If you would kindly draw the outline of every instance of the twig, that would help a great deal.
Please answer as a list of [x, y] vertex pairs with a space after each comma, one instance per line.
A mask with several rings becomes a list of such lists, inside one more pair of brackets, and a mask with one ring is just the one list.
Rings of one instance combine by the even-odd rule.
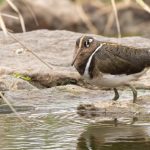
[[40, 26], [39, 25], [37, 18], [35, 14], [31, 8], [32, 7], [29, 7], [27, 3], [23, 0], [22, 2], [23, 2], [31, 14], [36, 25], [36, 26]]
[[6, 0], [13, 10], [17, 13], [20, 20], [21, 25], [23, 32], [26, 32], [25, 23], [23, 17], [20, 12], [18, 8], [15, 6], [11, 0]]
[[[99, 14], [99, 16], [106, 15], [108, 14], [108, 16], [111, 12], [112, 14], [112, 4], [111, 6], [109, 5], [102, 5], [98, 4], [96, 5], [98, 9], [99, 7], [100, 11], [98, 12]], [[116, 3], [117, 10], [121, 10], [129, 7], [129, 6], [133, 8], [135, 7], [134, 4], [132, 4], [130, 0], [124, 0], [126, 1]]]
[[117, 27], [118, 35], [119, 40], [121, 37], [120, 25], [118, 17], [117, 8], [116, 7], [115, 0], [111, 0], [112, 5], [115, 17]]
[[8, 32], [4, 21], [0, 12], [0, 26], [3, 31], [5, 36], [9, 35], [8, 34]]
[[104, 29], [104, 34], [108, 34], [109, 33], [114, 22], [114, 15], [111, 13], [108, 17], [107, 22]]
[[3, 94], [0, 90], [0, 96], [7, 105], [9, 106], [12, 111], [13, 113], [14, 111], [14, 113], [21, 121], [27, 125], [29, 125], [17, 112], [10, 102], [9, 101]]
[[8, 31], [8, 35], [16, 41], [24, 48], [33, 55], [44, 64], [50, 69], [54, 69], [55, 68], [51, 65], [50, 65], [44, 61], [36, 54], [34, 52], [28, 48], [21, 42], [17, 39], [16, 38], [14, 35], [9, 32]]
[[87, 15], [84, 11], [81, 5], [78, 1], [79, 0], [76, 0], [76, 8], [78, 12], [79, 15], [84, 23], [85, 23], [87, 27], [92, 33], [97, 34], [98, 34], [98, 30], [97, 29], [92, 23]]
[[1, 17], [2, 16], [14, 19], [18, 20], [19, 18], [15, 16], [3, 13], [1, 13]]
[[136, 0], [136, 1], [143, 9], [149, 13], [150, 13], [150, 7], [142, 0]]

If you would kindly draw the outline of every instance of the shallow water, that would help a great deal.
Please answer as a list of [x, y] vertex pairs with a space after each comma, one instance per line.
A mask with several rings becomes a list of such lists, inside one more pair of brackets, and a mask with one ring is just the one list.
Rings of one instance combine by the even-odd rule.
[[118, 118], [118, 122], [112, 118], [100, 118], [98, 122], [94, 119], [83, 118], [77, 115], [76, 108], [82, 100], [83, 104], [91, 101], [85, 98], [79, 101], [76, 98], [70, 97], [70, 101], [66, 102], [65, 100], [61, 98], [56, 101], [52, 102], [48, 105], [39, 105], [35, 110], [31, 111], [19, 112], [22, 116], [30, 125], [26, 125], [19, 120], [14, 114], [0, 114], [0, 150], [39, 150], [43, 149], [62, 150], [118, 150], [150, 150], [150, 122], [139, 120], [132, 124], [132, 118]]

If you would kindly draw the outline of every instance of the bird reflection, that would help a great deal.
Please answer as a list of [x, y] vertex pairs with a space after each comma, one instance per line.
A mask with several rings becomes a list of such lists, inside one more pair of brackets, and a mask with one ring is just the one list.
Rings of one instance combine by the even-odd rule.
[[[92, 124], [82, 133], [78, 139], [77, 148], [75, 149], [80, 150], [128, 150], [126, 149], [133, 150], [149, 150], [150, 148], [150, 126], [139, 126], [135, 125], [127, 124], [125, 125], [118, 122], [117, 118], [116, 117], [113, 121], [113, 125], [111, 121], [107, 122]], [[133, 118], [132, 124], [136, 121], [137, 121], [137, 118]]]

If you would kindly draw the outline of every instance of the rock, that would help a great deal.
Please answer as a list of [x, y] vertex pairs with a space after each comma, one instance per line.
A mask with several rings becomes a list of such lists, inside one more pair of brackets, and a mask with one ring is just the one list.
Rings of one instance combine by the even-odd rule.
[[[84, 83], [75, 69], [71, 65], [71, 63], [75, 46], [76, 39], [81, 36], [81, 34], [67, 31], [59, 31], [37, 30], [39, 31], [26, 32], [28, 33], [15, 34], [15, 37], [26, 46], [30, 49], [36, 54], [44, 61], [50, 65], [51, 63], [54, 69], [49, 68], [29, 52], [25, 50], [22, 51], [22, 46], [11, 38], [4, 37], [2, 32], [0, 32], [0, 75], [12, 75], [13, 73], [17, 73], [25, 75], [31, 77], [33, 83], [37, 83], [45, 87], [51, 87], [59, 85], [74, 84], [78, 84], [80, 85]], [[149, 39], [138, 37], [127, 37], [121, 39], [121, 43], [126, 45], [143, 48], [142, 47], [146, 48], [150, 47], [149, 43], [150, 41]], [[143, 88], [150, 88], [150, 76], [148, 71], [147, 74], [138, 81], [134, 83], [136, 87]], [[117, 38], [109, 38], [100, 36], [90, 35], [102, 41], [117, 42]], [[20, 54], [16, 53], [21, 49], [22, 53]]]
[[131, 100], [129, 101], [120, 101], [114, 102], [111, 100], [107, 101], [105, 100], [101, 100], [92, 104], [82, 104], [78, 106], [77, 111], [78, 109], [77, 113], [81, 116], [83, 116], [87, 118], [96, 117], [104, 117], [119, 118], [124, 117], [128, 118], [133, 117], [141, 118], [143, 116], [148, 116], [149, 114], [147, 110], [146, 111], [147, 107], [146, 108], [142, 105], [140, 105], [140, 104], [145, 97], [141, 97], [142, 100], [137, 103], [138, 104], [133, 104]]
[[[72, 85], [67, 84], [76, 84], [84, 86], [88, 86], [81, 78], [75, 69], [70, 65], [72, 60], [76, 39], [81, 36], [81, 34], [67, 31], [56, 31], [40, 30], [19, 34], [14, 34], [15, 37], [48, 64], [53, 66], [53, 69], [49, 68], [38, 59], [31, 53], [25, 49], [23, 49], [21, 45], [13, 39], [9, 37], [4, 37], [2, 31], [0, 34], [0, 62], [1, 90], [4, 90], [4, 96], [15, 106], [30, 106], [36, 109], [44, 105], [44, 112], [46, 107], [48, 107], [48, 111], [57, 107], [54, 103], [58, 104], [63, 103], [69, 107], [70, 107], [75, 103], [74, 107], [78, 106], [79, 102], [83, 103], [82, 107], [79, 106], [78, 113], [85, 111], [82, 115], [90, 114], [92, 110], [93, 116], [97, 116], [97, 114], [101, 114], [102, 116], [106, 115], [106, 111], [108, 117], [115, 116], [134, 116], [139, 113], [144, 114], [149, 111], [145, 108], [145, 103], [147, 108], [149, 105], [148, 101], [149, 95], [145, 92], [138, 95], [142, 95], [141, 99], [138, 106], [132, 104], [132, 100], [123, 102], [124, 97], [121, 97], [119, 101], [115, 104], [112, 103], [111, 99], [113, 96], [113, 91], [92, 90], [94, 86], [91, 86], [91, 90], [83, 87]], [[145, 38], [137, 37], [129, 37], [127, 38], [122, 38], [120, 43], [127, 45], [137, 47], [149, 47], [150, 40]], [[139, 88], [146, 89], [150, 88], [150, 83], [149, 72], [138, 81], [133, 83]], [[109, 38], [100, 36], [90, 35], [102, 41], [117, 42], [117, 38]], [[13, 74], [18, 74], [23, 77], [25, 76], [31, 78], [31, 81], [25, 81], [25, 80], [16, 78]], [[124, 90], [124, 95], [127, 100], [132, 99], [132, 95], [128, 94], [128, 90]], [[90, 102], [93, 101], [93, 106]], [[107, 99], [110, 101], [105, 101]], [[147, 98], [144, 97], [147, 95]], [[88, 111], [88, 113], [84, 113]]]
[[[33, 107], [35, 112], [42, 111], [44, 111], [44, 113], [49, 112], [53, 113], [61, 111], [62, 112], [68, 110], [68, 109], [73, 110], [77, 108], [78, 107], [77, 113], [82, 116], [87, 117], [108, 117], [115, 118], [126, 117], [130, 118], [135, 117], [144, 117], [149, 115], [149, 111], [150, 105], [149, 100], [150, 96], [145, 97], [144, 95], [139, 98], [137, 104], [133, 104], [131, 99], [129, 102], [130, 95], [126, 92], [127, 99], [119, 100], [116, 102], [114, 104], [110, 98], [113, 93], [114, 92], [110, 92], [101, 90], [93, 90], [87, 89], [74, 85], [67, 85], [63, 86], [58, 86], [50, 88], [44, 89], [25, 90], [13, 91], [6, 91], [5, 90], [4, 95], [10, 102], [13, 105], [17, 108], [21, 107], [21, 109], [22, 109], [24, 105], [26, 109], [26, 105], [27, 106], [33, 110]], [[81, 106], [78, 106], [80, 102]]]
[[[50, 63], [56, 66], [54, 70], [50, 69], [45, 65], [42, 63], [30, 53], [26, 51], [19, 55], [15, 53], [19, 49], [23, 47], [15, 41], [10, 38], [7, 39], [3, 37], [3, 33], [1, 33], [2, 40], [1, 41], [1, 48], [2, 52], [0, 57], [2, 58], [3, 56], [3, 60], [1, 59], [0, 63], [1, 65], [0, 70], [0, 74], [10, 74], [17, 73], [24, 74], [31, 77], [33, 81], [40, 81], [40, 83], [47, 87], [75, 82], [76, 82], [76, 78], [78, 78], [79, 77], [74, 69], [75, 68], [70, 67], [70, 65], [73, 53], [75, 41], [79, 34], [75, 34], [70, 32], [67, 33], [70, 33], [66, 38], [63, 32], [55, 31], [51, 34], [48, 33], [52, 33], [51, 32], [47, 30], [43, 30], [39, 31], [36, 31], [37, 35], [36, 35], [32, 32], [25, 33], [23, 38], [22, 36], [23, 34], [18, 34], [17, 38], [22, 41], [25, 45], [34, 51], [38, 56], [42, 58], [45, 62]], [[62, 38], [57, 36], [63, 36], [63, 40]], [[69, 38], [70, 42], [67, 41]], [[62, 44], [64, 45], [62, 48]], [[59, 33], [61, 34], [56, 34]], [[72, 37], [75, 36], [74, 38]], [[36, 38], [38, 37], [39, 39]], [[46, 45], [44, 44], [47, 43]]]
[[[86, 97], [91, 98], [92, 98], [94, 92], [93, 90], [89, 90], [75, 85], [65, 85], [63, 86], [58, 86], [50, 88], [42, 89], [27, 90], [11, 91], [4, 91], [4, 95], [13, 105], [18, 106], [36, 106], [34, 107], [40, 106], [42, 105], [51, 107], [53, 104], [54, 103], [58, 103], [56, 102], [63, 101], [68, 102], [68, 105], [70, 105], [71, 101], [78, 101], [80, 96], [84, 96], [82, 98]], [[103, 94], [104, 93], [100, 91], [100, 93], [101, 93]], [[89, 95], [86, 94], [89, 93]]]
[[2, 75], [4, 76], [0, 77], [0, 91], [4, 91], [8, 90], [6, 91], [17, 90], [22, 90], [26, 89], [31, 90], [36, 89], [36, 87], [29, 83], [29, 82], [19, 78], [17, 78], [13, 76], [7, 75]]

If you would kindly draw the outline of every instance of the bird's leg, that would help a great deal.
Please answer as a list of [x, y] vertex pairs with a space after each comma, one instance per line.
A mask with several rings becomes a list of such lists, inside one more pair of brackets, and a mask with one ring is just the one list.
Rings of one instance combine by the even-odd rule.
[[114, 126], [117, 127], [118, 126], [118, 122], [117, 118], [114, 118]]
[[113, 99], [115, 101], [119, 98], [119, 94], [117, 89], [115, 88], [113, 88], [113, 89], [115, 93], [115, 95]]
[[135, 103], [137, 99], [137, 92], [135, 88], [131, 85], [126, 85], [132, 90], [133, 94], [133, 103]]
[[132, 120], [131, 125], [132, 125], [139, 120], [138, 119], [137, 117], [133, 117]]

